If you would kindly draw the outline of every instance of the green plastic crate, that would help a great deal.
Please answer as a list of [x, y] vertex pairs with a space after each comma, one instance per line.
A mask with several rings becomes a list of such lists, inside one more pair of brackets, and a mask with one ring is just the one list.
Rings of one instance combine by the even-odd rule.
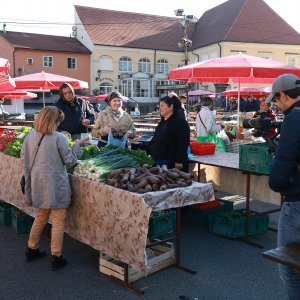
[[151, 216], [149, 220], [149, 223], [148, 238], [153, 239], [164, 236], [165, 235], [174, 232], [176, 228], [176, 212], [175, 210], [171, 210], [167, 213], [165, 213], [158, 216]]
[[183, 213], [183, 219], [194, 224], [200, 225], [204, 227], [208, 227], [209, 225], [209, 215], [215, 214], [221, 212], [228, 211], [232, 211], [233, 209], [233, 202], [219, 199], [218, 200], [223, 204], [219, 206], [206, 209], [197, 208], [192, 206], [188, 206], [184, 208]]
[[[231, 238], [240, 238], [245, 237], [245, 225], [246, 219], [245, 215], [246, 211], [245, 209], [233, 211], [237, 213], [242, 217], [236, 218], [227, 215], [223, 213], [219, 213], [214, 215], [209, 215], [209, 226], [210, 232], [226, 237]], [[268, 215], [257, 215], [249, 217], [248, 235], [255, 235], [265, 233], [268, 231], [269, 217]], [[250, 211], [250, 215], [256, 214], [252, 211]]]
[[8, 226], [11, 225], [11, 205], [7, 203], [1, 202], [0, 203], [0, 225], [4, 225]]
[[267, 143], [258, 143], [256, 144], [252, 144], [240, 145], [239, 150], [239, 169], [264, 174], [270, 174], [272, 164], [273, 160], [273, 157], [269, 150]]
[[15, 208], [12, 208], [11, 212], [12, 220], [12, 225], [14, 229], [17, 234], [29, 233], [31, 229], [32, 225], [34, 221], [34, 218], [25, 214], [17, 215], [19, 214], [17, 214], [19, 210]]

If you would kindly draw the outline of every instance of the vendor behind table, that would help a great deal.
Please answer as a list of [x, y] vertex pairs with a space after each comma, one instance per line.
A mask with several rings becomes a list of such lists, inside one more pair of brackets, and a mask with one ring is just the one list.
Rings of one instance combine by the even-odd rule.
[[154, 161], [154, 165], [165, 165], [169, 168], [174, 168], [181, 169], [186, 172], [188, 172], [188, 150], [190, 138], [190, 129], [186, 120], [178, 115], [178, 111], [181, 107], [181, 103], [177, 96], [165, 96], [160, 101], [160, 108], [161, 120], [157, 126], [154, 135], [151, 145], [151, 155]]
[[63, 83], [59, 89], [60, 98], [58, 100], [54, 105], [63, 111], [65, 118], [58, 126], [57, 131], [59, 131], [66, 135], [71, 135], [72, 139], [75, 140], [80, 138], [81, 133], [88, 133], [88, 126], [94, 123], [94, 111], [90, 107], [85, 101], [81, 99], [76, 97], [73, 87], [67, 83]]
[[[95, 125], [92, 131], [92, 135], [97, 138], [101, 139], [98, 144], [99, 147], [102, 147], [106, 145], [111, 132], [113, 138], [121, 140], [125, 134], [127, 137], [134, 138], [136, 130], [135, 129], [132, 117], [128, 113], [122, 109], [122, 95], [118, 91], [114, 91], [108, 94], [105, 100], [108, 105], [104, 111], [100, 112], [96, 120]], [[126, 142], [126, 147], [128, 147], [127, 144]]]

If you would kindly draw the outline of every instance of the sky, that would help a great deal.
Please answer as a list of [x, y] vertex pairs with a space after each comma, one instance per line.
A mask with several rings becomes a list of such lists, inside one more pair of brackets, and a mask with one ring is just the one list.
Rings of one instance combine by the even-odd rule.
[[[199, 18], [207, 10], [226, 1], [224, 0], [143, 0], [56, 0], [47, 1], [35, 0], [6, 0], [0, 11], [0, 30], [3, 30], [3, 23], [6, 22], [6, 31], [15, 31], [67, 36], [71, 34], [74, 23], [74, 5], [86, 6], [113, 10], [126, 11], [149, 14], [175, 17], [174, 9], [184, 9], [186, 15], [193, 15]], [[265, 0], [265, 2], [283, 18], [289, 24], [300, 33], [300, 22], [299, 18], [300, 6], [300, 0]]]

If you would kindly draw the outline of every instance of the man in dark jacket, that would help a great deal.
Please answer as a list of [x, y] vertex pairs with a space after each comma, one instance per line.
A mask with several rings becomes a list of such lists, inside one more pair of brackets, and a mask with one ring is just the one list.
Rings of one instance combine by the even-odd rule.
[[247, 97], [247, 101], [245, 107], [245, 112], [248, 112], [259, 111], [260, 106], [258, 100], [254, 99], [255, 98], [251, 95], [248, 95]]
[[59, 108], [64, 112], [65, 118], [63, 122], [61, 122], [57, 129], [59, 131], [66, 134], [70, 134], [73, 140], [76, 139], [80, 139], [80, 133], [88, 133], [88, 126], [94, 123], [94, 114], [89, 105], [83, 100], [76, 97], [74, 91], [73, 87], [67, 83], [63, 83], [60, 87], [59, 91], [60, 97], [54, 105]]
[[[271, 172], [269, 179], [269, 187], [276, 192], [280, 192], [284, 198], [284, 202], [281, 211], [278, 227], [278, 246], [281, 246], [296, 242], [300, 244], [300, 126], [300, 80], [297, 76], [290, 74], [285, 74], [276, 78], [273, 85], [271, 93], [267, 99], [266, 103], [274, 102], [285, 116], [281, 129], [278, 149], [277, 149]], [[300, 274], [296, 272], [293, 268], [287, 267], [283, 265], [279, 265], [280, 275], [288, 291], [289, 299], [300, 299]]]
[[187, 102], [187, 97], [185, 95], [181, 95], [180, 94], [179, 99], [181, 103], [181, 107], [178, 111], [178, 115], [186, 120], [187, 118], [187, 112], [185, 106]]

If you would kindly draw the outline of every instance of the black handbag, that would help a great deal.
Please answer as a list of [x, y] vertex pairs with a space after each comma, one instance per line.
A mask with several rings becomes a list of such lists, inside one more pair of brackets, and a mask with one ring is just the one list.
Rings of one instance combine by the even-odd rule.
[[[26, 175], [22, 175], [20, 182], [21, 190], [24, 195], [25, 195], [25, 191], [26, 185], [27, 182], [29, 185], [31, 185], [31, 179], [29, 175], [28, 178], [28, 179], [26, 183], [26, 181], [25, 176]], [[46, 134], [43, 134], [37, 146], [37, 148], [32, 164], [30, 170], [30, 174], [32, 169], [32, 168], [34, 164], [36, 156], [38, 152], [39, 147], [45, 135]]]

